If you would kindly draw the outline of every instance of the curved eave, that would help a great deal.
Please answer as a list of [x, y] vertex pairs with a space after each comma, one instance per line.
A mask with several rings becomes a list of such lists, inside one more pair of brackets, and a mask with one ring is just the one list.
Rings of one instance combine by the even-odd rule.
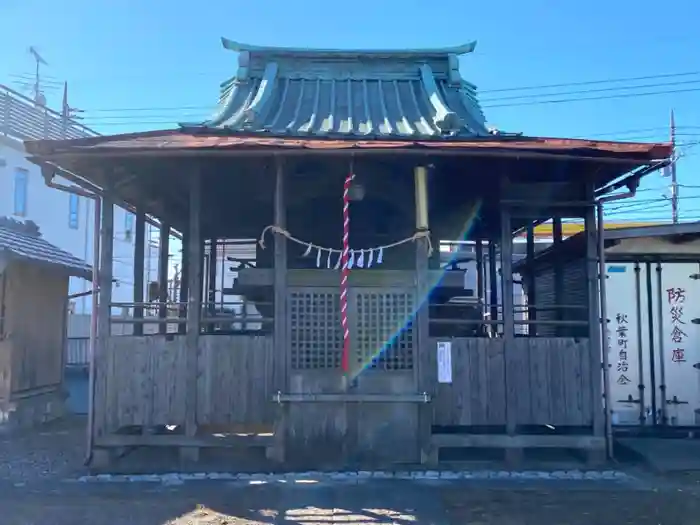
[[318, 49], [259, 46], [241, 43], [221, 37], [223, 48], [236, 52], [264, 52], [273, 54], [284, 55], [322, 56], [331, 54], [338, 57], [356, 57], [363, 56], [386, 57], [403, 57], [407, 58], [416, 57], [453, 55], [462, 55], [474, 52], [476, 45], [476, 41], [469, 42], [464, 44], [450, 47], [438, 48], [414, 49], [379, 50]]

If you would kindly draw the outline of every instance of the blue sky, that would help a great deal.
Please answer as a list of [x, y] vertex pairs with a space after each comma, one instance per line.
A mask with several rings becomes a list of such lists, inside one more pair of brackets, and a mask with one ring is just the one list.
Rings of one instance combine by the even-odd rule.
[[[50, 64], [44, 69], [51, 81], [69, 81], [69, 103], [85, 110], [84, 123], [105, 134], [170, 127], [176, 122], [203, 119], [216, 102], [219, 83], [235, 73], [236, 55], [221, 48], [219, 37], [262, 45], [358, 48], [436, 47], [478, 40], [476, 52], [461, 59], [462, 76], [479, 86], [488, 121], [497, 127], [533, 135], [651, 140], [667, 140], [670, 109], [674, 108], [683, 155], [678, 171], [681, 184], [698, 188], [682, 187], [681, 211], [687, 219], [700, 217], [700, 148], [691, 145], [700, 140], [700, 2], [689, 0], [615, 0], [576, 2], [545, 0], [484, 2], [408, 0], [356, 0], [352, 2], [257, 0], [204, 0], [196, 3], [179, 0], [122, 0], [111, 2], [88, 0], [3, 0], [0, 4], [0, 50], [0, 83], [16, 87], [17, 75], [33, 74], [33, 63], [27, 47], [35, 45]], [[669, 218], [671, 208], [659, 200], [668, 181], [655, 174], [646, 181], [637, 207], [620, 208], [613, 216], [638, 219], [643, 208], [645, 218]], [[491, 92], [499, 89], [693, 72], [698, 74], [624, 83], [564, 87], [531, 91]], [[548, 104], [532, 104], [538, 101], [685, 89], [682, 93]], [[575, 91], [626, 86], [645, 85], [652, 87], [582, 94]], [[48, 90], [50, 104], [60, 107], [61, 90]], [[535, 94], [539, 96], [520, 100], [502, 98]]]

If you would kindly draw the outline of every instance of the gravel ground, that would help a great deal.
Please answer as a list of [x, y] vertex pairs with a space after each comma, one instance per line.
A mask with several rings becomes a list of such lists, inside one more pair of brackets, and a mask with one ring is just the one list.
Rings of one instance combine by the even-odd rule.
[[256, 486], [226, 482], [193, 482], [174, 487], [155, 483], [65, 483], [62, 479], [79, 477], [87, 472], [83, 464], [85, 419], [73, 418], [30, 432], [0, 436], [0, 525], [69, 525], [87, 523], [94, 525], [194, 525], [217, 524], [239, 525], [284, 524], [311, 525], [338, 523], [366, 524], [501, 525], [555, 524], [584, 525], [697, 525], [700, 521], [700, 475], [691, 473], [662, 477], [644, 477], [639, 483], [569, 482], [548, 482], [540, 485], [522, 482], [499, 487], [476, 481], [469, 483], [443, 481], [437, 484], [403, 481], [370, 482], [361, 484], [326, 482], [317, 485], [299, 486], [277, 483]]
[[5, 434], [0, 434], [0, 482], [25, 483], [69, 477], [87, 472], [84, 466], [86, 419], [81, 417], [71, 417], [63, 420], [47, 424], [36, 430], [30, 430]]
[[592, 489], [571, 491], [554, 489], [546, 491], [540, 490], [489, 491], [479, 490], [465, 492], [451, 490], [443, 494], [449, 524], [541, 525], [545, 524], [568, 525], [697, 525], [700, 514], [700, 501], [697, 495], [682, 491], [655, 491]]
[[357, 525], [540, 525], [544, 524], [567, 525], [697, 525], [700, 506], [698, 495], [676, 490], [660, 491], [605, 487], [532, 489], [517, 489], [461, 487], [454, 484], [444, 487], [428, 487], [409, 482], [397, 482], [380, 486], [357, 486], [337, 485], [302, 489], [286, 487], [249, 488], [231, 487], [221, 483], [204, 489], [195, 485], [181, 487], [176, 490], [136, 491], [124, 487], [108, 489], [82, 488], [80, 492], [61, 492], [27, 493], [19, 495], [0, 494], [1, 522], [10, 525], [70, 525], [84, 523], [95, 525], [266, 525], [281, 524], [314, 525], [341, 523]]

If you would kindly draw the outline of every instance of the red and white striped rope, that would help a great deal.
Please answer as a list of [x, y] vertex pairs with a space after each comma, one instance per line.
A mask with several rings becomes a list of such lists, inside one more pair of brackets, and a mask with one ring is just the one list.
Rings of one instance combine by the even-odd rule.
[[340, 307], [341, 311], [341, 321], [343, 333], [342, 368], [346, 374], [349, 370], [350, 336], [348, 324], [348, 314], [347, 310], [348, 300], [348, 279], [350, 270], [348, 266], [349, 260], [349, 226], [350, 222], [349, 213], [349, 193], [352, 182], [354, 178], [354, 174], [351, 171], [346, 178], [344, 183], [343, 198], [343, 233], [341, 259]]

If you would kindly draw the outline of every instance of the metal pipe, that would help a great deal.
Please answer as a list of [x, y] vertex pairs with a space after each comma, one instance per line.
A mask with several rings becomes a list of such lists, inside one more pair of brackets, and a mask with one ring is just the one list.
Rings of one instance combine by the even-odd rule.
[[606, 296], [606, 284], [607, 274], [605, 264], [605, 255], [603, 201], [597, 201], [598, 241], [599, 280], [601, 339], [601, 345], [603, 376], [603, 381], [605, 408], [605, 426], [606, 444], [609, 458], [613, 460], [612, 407], [612, 403], [610, 397], [610, 372], [608, 336], [608, 326]]
[[91, 290], [68, 295], [68, 299], [71, 300], [73, 299], [85, 297], [94, 293], [98, 293], [100, 291], [98, 290], [92, 290], [91, 288]]
[[[47, 186], [93, 199], [97, 196], [102, 197], [102, 189], [97, 186], [86, 179], [49, 161], [39, 163], [42, 168], [49, 166], [55, 170], [48, 176], [42, 172], [44, 176]], [[68, 185], [53, 182], [52, 177], [56, 172], [60, 172], [61, 176], [80, 186]], [[118, 201], [117, 204], [132, 213], [137, 213], [136, 208], [124, 201]], [[160, 228], [161, 222], [146, 215], [146, 222], [152, 226]], [[171, 228], [171, 235], [177, 239], [182, 241], [182, 234]]]
[[634, 268], [635, 274], [635, 289], [636, 315], [637, 331], [636, 329], [637, 343], [638, 373], [638, 380], [639, 402], [640, 406], [639, 413], [639, 419], [640, 425], [646, 425], [646, 406], [644, 378], [644, 355], [642, 343], [643, 336], [642, 323], [641, 277], [641, 267], [637, 261]]
[[93, 233], [92, 284], [91, 319], [88, 352], [88, 368], [89, 372], [88, 399], [87, 445], [86, 450], [85, 465], [89, 464], [92, 459], [93, 452], [95, 377], [95, 354], [97, 338], [97, 317], [99, 294], [94, 292], [99, 289], [100, 240], [101, 216], [101, 199], [99, 195], [76, 186], [70, 186], [57, 183], [50, 179], [45, 179], [46, 185], [51, 188], [91, 199], [94, 203]]
[[[666, 379], [665, 375], [664, 342], [663, 302], [662, 275], [662, 267], [660, 262], [656, 262], [657, 284], [657, 293], [658, 298], [657, 302], [658, 328], [658, 334], [659, 370], [660, 382], [659, 389], [661, 396], [660, 402], [661, 424], [665, 426], [668, 422], [668, 418], [666, 398]], [[656, 358], [652, 354], [652, 359]]]
[[612, 192], [625, 187], [632, 189], [632, 188], [636, 188], [641, 177], [647, 175], [664, 167], [670, 164], [669, 158], [661, 161], [653, 162], [649, 165], [639, 168], [630, 175], [624, 176], [624, 178], [614, 181], [596, 192], [596, 197], [600, 198]]
[[610, 459], [614, 459], [613, 446], [612, 415], [612, 403], [610, 391], [610, 367], [607, 336], [608, 330], [606, 281], [607, 277], [605, 255], [604, 203], [630, 198], [636, 196], [636, 186], [631, 186], [628, 192], [601, 197], [596, 200], [598, 247], [599, 279], [600, 311], [602, 366], [603, 370], [603, 383], [605, 407], [605, 425], [606, 445]]
[[656, 389], [657, 382], [656, 379], [656, 363], [654, 357], [656, 352], [655, 345], [655, 326], [653, 321], [654, 317], [652, 296], [653, 288], [651, 273], [651, 262], [645, 262], [646, 274], [646, 283], [647, 305], [648, 333], [648, 339], [650, 360], [649, 363], [650, 385], [650, 401], [652, 417], [652, 425], [658, 426], [658, 417]]
[[[456, 318], [452, 319], [448, 318], [431, 318], [429, 323], [440, 324], [452, 324], [457, 326], [462, 325], [478, 325], [482, 324], [495, 325], [502, 324], [502, 320], [498, 319], [494, 320], [470, 319], [466, 319]], [[589, 324], [588, 321], [572, 320], [514, 320], [514, 325], [524, 325], [541, 324], [545, 326], [585, 326]], [[125, 323], [131, 323], [131, 321], [122, 321]]]
[[[539, 310], [573, 309], [577, 309], [588, 310], [588, 305], [572, 305], [566, 304], [551, 306], [553, 305], [518, 305], [514, 306], [525, 310], [532, 308]], [[445, 302], [439, 302], [431, 301], [429, 305], [434, 306], [456, 308], [460, 308], [466, 305], [478, 304], [476, 297], [473, 301], [465, 302], [457, 302], [453, 303]], [[485, 303], [482, 305], [488, 308], [489, 307], [495, 307], [500, 309], [502, 305]], [[255, 304], [260, 304], [257, 300]]]

